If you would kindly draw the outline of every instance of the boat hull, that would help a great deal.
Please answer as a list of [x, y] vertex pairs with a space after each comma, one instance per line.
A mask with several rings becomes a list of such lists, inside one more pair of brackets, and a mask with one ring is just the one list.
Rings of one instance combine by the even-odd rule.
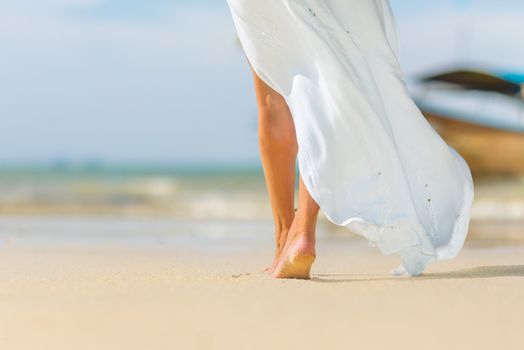
[[433, 127], [451, 147], [452, 147], [465, 159], [474, 175], [520, 175], [524, 174], [524, 133], [497, 129], [474, 124], [427, 112], [423, 113]]

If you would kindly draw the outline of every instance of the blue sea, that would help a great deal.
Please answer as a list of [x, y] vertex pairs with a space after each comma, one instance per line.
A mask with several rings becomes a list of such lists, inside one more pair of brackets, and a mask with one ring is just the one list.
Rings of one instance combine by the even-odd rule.
[[[180, 246], [211, 250], [248, 244], [264, 244], [270, 249], [273, 232], [271, 213], [262, 170], [257, 167], [181, 167], [138, 165], [91, 165], [68, 166], [67, 165], [13, 166], [0, 168], [0, 246], [19, 245], [41, 245], [108, 244], [124, 244], [128, 246]], [[489, 178], [475, 179], [476, 197], [472, 213], [472, 228], [477, 244], [524, 242], [524, 177], [509, 178]], [[333, 225], [321, 213], [318, 232], [319, 237], [352, 236], [346, 229]]]
[[[58, 163], [47, 165], [25, 165], [0, 167], [0, 215], [97, 215], [143, 217], [169, 217], [181, 219], [265, 219], [272, 217], [262, 170], [259, 166], [208, 166], [122, 165], [92, 163], [75, 165]], [[475, 178], [476, 201], [473, 214], [475, 219], [524, 219], [524, 177], [507, 178]]]
[[60, 164], [41, 166], [13, 166], [0, 169], [0, 215], [95, 215], [160, 216], [182, 218], [249, 218], [266, 217], [270, 215], [262, 170], [256, 167], [179, 167], [144, 165], [88, 165], [66, 166]]

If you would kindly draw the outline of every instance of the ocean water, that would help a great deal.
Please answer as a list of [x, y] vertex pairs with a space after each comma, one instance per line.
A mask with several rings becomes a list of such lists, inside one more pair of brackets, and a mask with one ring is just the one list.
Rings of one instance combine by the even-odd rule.
[[[262, 171], [257, 168], [178, 168], [143, 166], [110, 167], [32, 167], [3, 169], [0, 173], [0, 247], [66, 247], [77, 246], [138, 248], [143, 249], [197, 250], [209, 253], [251, 249], [264, 247], [272, 252], [273, 224]], [[337, 231], [336, 227], [325, 222], [319, 225], [319, 239]]]
[[[181, 250], [185, 252], [195, 250], [211, 253], [264, 248], [267, 252], [272, 251], [273, 223], [262, 171], [256, 168], [244, 169], [233, 168], [189, 169], [144, 166], [98, 167], [16, 167], [0, 169], [0, 248], [17, 247], [119, 246], [128, 248]], [[467, 244], [474, 248], [490, 248], [524, 245], [524, 177], [475, 179], [476, 197], [472, 213], [472, 222]], [[317, 232], [318, 241], [344, 239], [359, 239], [347, 230], [332, 224], [321, 213]]]
[[13, 167], [0, 170], [0, 215], [37, 215], [44, 214], [69, 215], [163, 216], [184, 219], [233, 219], [264, 218], [270, 215], [263, 175], [260, 169], [254, 168], [180, 168], [145, 166], [100, 166], [98, 167]]
[[[272, 218], [262, 170], [256, 167], [246, 168], [221, 167], [197, 168], [193, 167], [129, 166], [66, 166], [57, 165], [36, 167], [0, 167], [0, 216], [36, 216], [40, 215], [77, 216], [161, 217], [185, 220], [266, 220]], [[524, 177], [507, 178], [475, 178], [476, 193], [472, 216], [475, 221], [524, 221]]]

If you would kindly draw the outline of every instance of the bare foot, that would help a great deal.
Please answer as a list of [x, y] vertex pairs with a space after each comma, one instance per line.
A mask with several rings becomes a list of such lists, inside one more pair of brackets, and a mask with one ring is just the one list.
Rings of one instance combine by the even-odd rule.
[[263, 273], [272, 274], [276, 267], [280, 259], [284, 246], [285, 246], [289, 230], [285, 230], [280, 233], [277, 237], [275, 256], [271, 265], [272, 266], [266, 267], [263, 271]]
[[272, 277], [279, 278], [310, 279], [310, 269], [316, 258], [315, 245], [314, 235], [303, 233], [294, 233], [288, 240], [275, 269], [271, 274]]
[[265, 268], [264, 267], [263, 273], [268, 274], [272, 274], [272, 273], [275, 269], [279, 260], [281, 252], [281, 251], [276, 250], [278, 251], [275, 254], [275, 256], [271, 265]]

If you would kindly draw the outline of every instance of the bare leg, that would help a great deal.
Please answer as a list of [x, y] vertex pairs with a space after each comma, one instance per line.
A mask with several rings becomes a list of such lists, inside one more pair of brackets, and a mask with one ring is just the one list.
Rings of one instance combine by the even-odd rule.
[[272, 274], [273, 277], [280, 278], [290, 278], [309, 279], [311, 267], [316, 257], [315, 244], [315, 236], [316, 224], [319, 211], [319, 207], [309, 193], [303, 182], [302, 178], [300, 178], [298, 209], [291, 227], [288, 234], [286, 243], [282, 252], [278, 263]]
[[294, 218], [295, 165], [298, 146], [297, 145], [294, 123], [288, 106], [283, 97], [266, 84], [253, 71], [259, 113], [258, 126], [259, 148], [274, 219], [276, 249], [275, 258], [271, 267], [266, 269], [270, 274], [275, 267], [285, 243], [290, 228]]

